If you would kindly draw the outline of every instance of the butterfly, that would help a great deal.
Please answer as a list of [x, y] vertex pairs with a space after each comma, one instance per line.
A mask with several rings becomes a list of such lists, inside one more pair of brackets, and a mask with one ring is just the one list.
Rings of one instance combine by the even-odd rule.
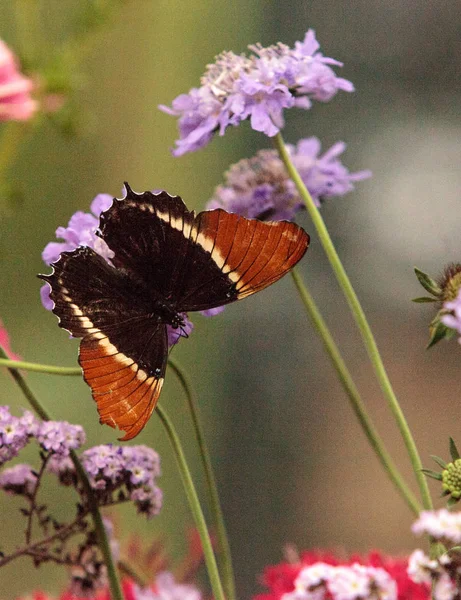
[[184, 325], [184, 313], [211, 309], [239, 300], [265, 288], [282, 277], [302, 258], [309, 244], [309, 236], [302, 228], [288, 221], [266, 222], [247, 218], [219, 209], [200, 212], [189, 211], [179, 196], [172, 196], [165, 192], [136, 194], [125, 182], [126, 196], [122, 199], [114, 199], [109, 209], [101, 213], [98, 234], [114, 253], [111, 264], [89, 247], [81, 246], [70, 252], [63, 252], [57, 261], [51, 264], [53, 270], [50, 275], [38, 275], [51, 287], [50, 296], [54, 303], [53, 313], [59, 318], [59, 326], [81, 339], [79, 359], [85, 381], [91, 388], [101, 422], [124, 431], [123, 441], [134, 438], [143, 429], [156, 406], [164, 380], [168, 356], [167, 325], [180, 330]]

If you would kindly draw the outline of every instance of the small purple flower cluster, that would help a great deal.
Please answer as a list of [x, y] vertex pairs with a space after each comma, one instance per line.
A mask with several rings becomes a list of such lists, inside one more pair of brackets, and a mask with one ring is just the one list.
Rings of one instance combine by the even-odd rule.
[[64, 421], [44, 421], [39, 427], [36, 436], [37, 440], [43, 449], [56, 455], [67, 457], [71, 450], [77, 449], [85, 443], [86, 436], [83, 428], [79, 425], [73, 425]]
[[319, 562], [302, 569], [295, 581], [295, 590], [282, 596], [286, 600], [322, 600], [326, 599], [337, 600], [397, 600], [397, 584], [384, 569], [362, 565], [355, 563], [349, 566], [333, 566], [325, 563]]
[[0, 475], [0, 489], [3, 489], [5, 492], [13, 494], [31, 496], [35, 489], [37, 481], [37, 474], [29, 464], [18, 464], [13, 467], [4, 470]]
[[[208, 209], [221, 208], [247, 217], [271, 220], [293, 219], [296, 212], [304, 206], [294, 183], [289, 177], [284, 165], [276, 150], [261, 150], [251, 159], [244, 159], [233, 165], [225, 175], [225, 183], [217, 187], [213, 196], [207, 206]], [[336, 143], [320, 157], [321, 146], [320, 141], [315, 137], [300, 140], [296, 146], [286, 145], [292, 160], [309, 192], [317, 205], [327, 198], [344, 195], [355, 188], [353, 183], [371, 177], [371, 171], [350, 173], [338, 158], [347, 146], [342, 142]]]
[[248, 47], [254, 54], [248, 56], [225, 52], [217, 56], [215, 63], [208, 65], [199, 88], [192, 88], [188, 94], [182, 94], [172, 101], [172, 108], [161, 105], [160, 109], [169, 114], [179, 117], [179, 139], [173, 154], [177, 156], [199, 149], [207, 145], [217, 130], [222, 136], [228, 126], [236, 126], [246, 119], [250, 119], [252, 128], [271, 137], [277, 134], [284, 126], [283, 110], [287, 108], [296, 107], [304, 109], [311, 108], [313, 99], [324, 103], [331, 100], [339, 90], [351, 92], [355, 89], [350, 81], [337, 77], [331, 66], [343, 66], [340, 62], [322, 55], [313, 30], [308, 30], [303, 42], [296, 42], [293, 49], [281, 43], [265, 48], [259, 44]]
[[140, 513], [144, 513], [148, 518], [158, 514], [162, 505], [162, 492], [156, 485], [155, 479], [161, 474], [159, 455], [152, 449], [143, 445], [122, 447], [106, 444], [93, 447], [82, 454], [82, 464], [89, 475], [91, 484], [94, 489], [100, 492], [101, 497], [111, 496], [115, 492], [126, 490], [127, 497], [134, 502]]
[[[139, 511], [149, 517], [159, 514], [162, 504], [162, 492], [156, 485], [156, 479], [161, 474], [159, 454], [145, 445], [119, 447], [108, 444], [96, 446], [83, 452], [81, 458], [83, 466], [89, 476], [91, 485], [98, 495], [101, 505], [114, 503], [114, 492], [117, 492], [116, 500], [133, 500]], [[7, 406], [0, 406], [0, 466], [18, 455], [31, 439], [35, 438], [46, 454], [42, 455], [42, 460], [46, 460], [46, 471], [56, 474], [63, 485], [76, 485], [75, 468], [69, 455], [71, 450], [77, 450], [85, 441], [85, 433], [81, 426], [63, 422], [38, 420], [29, 411], [25, 411], [22, 417], [14, 417]], [[35, 472], [30, 465], [20, 464], [12, 468], [4, 470], [0, 478], [0, 489], [21, 494], [27, 494], [36, 480]]]
[[18, 455], [19, 451], [27, 445], [30, 438], [38, 432], [39, 423], [29, 410], [24, 412], [22, 417], [16, 417], [11, 414], [8, 406], [0, 406], [0, 466]]
[[46, 452], [63, 456], [68, 456], [71, 449], [78, 449], [85, 441], [85, 434], [82, 427], [78, 425], [72, 425], [67, 422], [49, 421], [40, 421], [29, 411], [24, 411], [22, 417], [16, 417], [11, 414], [8, 406], [0, 406], [0, 466], [18, 455], [19, 451], [27, 445], [31, 438], [35, 438]]

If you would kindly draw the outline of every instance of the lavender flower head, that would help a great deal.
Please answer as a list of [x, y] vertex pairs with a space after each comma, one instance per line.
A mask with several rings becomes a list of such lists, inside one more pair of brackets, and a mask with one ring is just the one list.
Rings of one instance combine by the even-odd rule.
[[37, 475], [33, 470], [31, 466], [27, 464], [18, 464], [13, 467], [4, 470], [0, 475], [0, 488], [8, 493], [22, 495], [31, 495], [35, 489], [37, 481]]
[[223, 136], [228, 126], [236, 126], [248, 118], [253, 129], [262, 132], [271, 137], [277, 134], [284, 126], [283, 109], [295, 107], [306, 109], [312, 108], [312, 100], [323, 102], [331, 100], [339, 90], [350, 92], [354, 90], [352, 83], [336, 75], [331, 66], [343, 66], [340, 62], [322, 55], [313, 30], [308, 30], [303, 42], [296, 42], [293, 49], [281, 43], [265, 48], [258, 44], [248, 47], [254, 53], [249, 56], [225, 52], [217, 56], [215, 63], [209, 65], [201, 80], [201, 86], [190, 90], [188, 94], [182, 94], [173, 100], [171, 108], [163, 105], [158, 107], [163, 111], [179, 118], [179, 139], [172, 155], [178, 156], [202, 148], [209, 143], [216, 132]]
[[64, 421], [43, 421], [39, 427], [36, 436], [37, 440], [44, 450], [65, 457], [69, 456], [70, 451], [78, 448], [84, 444], [86, 437], [83, 428], [79, 425], [73, 425]]
[[138, 512], [144, 513], [148, 518], [158, 514], [162, 504], [162, 492], [156, 485], [156, 479], [161, 473], [159, 456], [155, 451], [144, 445], [123, 447], [108, 445], [100, 445], [85, 451], [82, 455], [82, 464], [89, 475], [92, 487], [105, 497], [121, 490], [137, 506]]
[[[221, 208], [247, 217], [271, 220], [293, 219], [295, 215], [304, 205], [294, 184], [287, 174], [285, 167], [276, 150], [261, 150], [251, 159], [243, 159], [231, 167], [225, 176], [225, 183], [217, 187], [213, 196], [207, 206], [208, 209]], [[292, 160], [317, 206], [325, 199], [344, 195], [354, 189], [354, 182], [371, 177], [371, 171], [361, 171], [351, 174], [338, 158], [347, 146], [342, 142], [338, 142], [320, 157], [321, 144], [316, 137], [299, 140], [296, 146], [286, 145]]]
[[[90, 207], [91, 213], [77, 211], [71, 218], [67, 227], [57, 227], [56, 236], [64, 240], [63, 242], [51, 242], [46, 245], [42, 253], [42, 258], [48, 266], [59, 259], [62, 252], [74, 250], [80, 246], [87, 246], [91, 248], [110, 264], [114, 254], [105, 241], [96, 235], [99, 225], [99, 216], [112, 205], [113, 197], [108, 194], [99, 194], [93, 200]], [[175, 329], [167, 325], [168, 342], [171, 347], [178, 342], [181, 337], [186, 337], [191, 333], [193, 326], [187, 315], [183, 313], [184, 327]], [[42, 286], [40, 293], [43, 306], [48, 310], [52, 310], [54, 304], [50, 297], [50, 287], [47, 283]]]
[[[105, 242], [95, 234], [99, 225], [99, 217], [101, 213], [109, 208], [113, 201], [113, 197], [108, 194], [99, 194], [93, 200], [90, 207], [91, 213], [86, 213], [78, 210], [71, 218], [67, 227], [58, 227], [56, 231], [56, 237], [65, 240], [62, 242], [51, 242], [47, 244], [42, 253], [42, 260], [48, 265], [58, 260], [62, 252], [75, 250], [78, 246], [87, 246], [91, 248], [109, 262], [114, 255]], [[41, 297], [42, 303], [47, 310], [52, 310], [53, 303], [49, 296], [50, 286], [46, 283], [41, 289]]]
[[[456, 298], [452, 301], [445, 302], [442, 308], [448, 312], [441, 317], [441, 321], [448, 327], [456, 331], [461, 335], [461, 289]], [[461, 344], [461, 337], [458, 340]]]
[[18, 455], [20, 451], [28, 444], [30, 438], [36, 434], [38, 427], [38, 422], [32, 414], [28, 411], [24, 411], [22, 418], [11, 415], [8, 406], [0, 406], [0, 466]]

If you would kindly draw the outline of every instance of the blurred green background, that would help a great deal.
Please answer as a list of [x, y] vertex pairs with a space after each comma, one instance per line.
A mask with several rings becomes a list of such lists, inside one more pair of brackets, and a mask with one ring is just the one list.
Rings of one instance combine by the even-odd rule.
[[[329, 104], [287, 114], [286, 139], [291, 142], [316, 134], [326, 149], [339, 139], [349, 144], [343, 160], [351, 170], [372, 169], [374, 178], [358, 185], [355, 193], [324, 205], [322, 212], [375, 332], [396, 391], [414, 431], [426, 467], [431, 453], [447, 457], [449, 434], [460, 442], [460, 350], [455, 342], [424, 351], [432, 309], [409, 302], [421, 293], [412, 271], [414, 265], [436, 276], [447, 262], [460, 260], [461, 120], [461, 16], [458, 3], [435, 0], [341, 0], [225, 2], [221, 0], [196, 2], [127, 0], [112, 3], [113, 15], [99, 30], [76, 44], [72, 114], [76, 119], [76, 135], [65, 135], [47, 119], [27, 135], [7, 179], [23, 189], [22, 201], [2, 213], [0, 225], [0, 316], [10, 333], [14, 350], [29, 361], [75, 366], [77, 348], [40, 304], [37, 273], [46, 270], [39, 255], [58, 225], [65, 225], [76, 210], [87, 210], [93, 197], [102, 191], [120, 196], [124, 179], [137, 191], [160, 187], [182, 196], [190, 208], [202, 209], [230, 164], [271, 143], [246, 124], [215, 140], [204, 150], [175, 159], [168, 152], [176, 137], [176, 120], [158, 111], [158, 103], [170, 104], [175, 96], [197, 85], [206, 64], [222, 49], [244, 51], [248, 43], [293, 43], [314, 27], [323, 52], [346, 63], [340, 74], [356, 84], [356, 94], [340, 94]], [[289, 276], [277, 285], [209, 320], [196, 315], [194, 333], [174, 350], [175, 357], [187, 367], [197, 391], [216, 470], [234, 558], [239, 597], [248, 598], [259, 589], [258, 577], [265, 565], [279, 561], [286, 542], [301, 548], [334, 548], [343, 553], [376, 549], [394, 553], [406, 552], [418, 544], [409, 531], [412, 518], [370, 452], [333, 371], [303, 311]], [[358, 335], [308, 219], [299, 219], [312, 235], [311, 249], [300, 267], [337, 338], [365, 398], [403, 471], [414, 485], [401, 442], [370, 368]], [[99, 3], [67, 0], [23, 0], [0, 3], [0, 36], [29, 62], [58, 61], [60, 46], [72, 37], [74, 23]], [[147, 523], [128, 508], [117, 517], [121, 539], [136, 531], [147, 541], [166, 532], [166, 546], [174, 557], [184, 552], [184, 531], [192, 523], [174, 461], [155, 414], [136, 442], [152, 445], [162, 455], [164, 506], [161, 516]], [[89, 445], [116, 441], [117, 433], [99, 424], [88, 386], [76, 378], [53, 377], [29, 373], [26, 380], [55, 417], [84, 425]], [[40, 588], [55, 594], [63, 587], [66, 574], [53, 566], [36, 570], [23, 558], [0, 571], [0, 597], [7, 600]], [[184, 398], [174, 374], [169, 372], [162, 398], [182, 435], [199, 485], [203, 482]], [[0, 496], [0, 540], [4, 550], [22, 542], [23, 523], [13, 498]], [[19, 410], [25, 402], [5, 371], [1, 376], [1, 402]], [[46, 500], [62, 517], [73, 497], [49, 484]], [[34, 460], [36, 454], [29, 448], [19, 460]]]

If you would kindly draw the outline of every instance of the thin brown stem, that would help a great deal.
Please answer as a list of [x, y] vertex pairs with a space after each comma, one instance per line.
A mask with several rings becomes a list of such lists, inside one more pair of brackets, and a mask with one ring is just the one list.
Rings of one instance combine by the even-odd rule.
[[86, 517], [88, 513], [85, 513], [84, 515], [77, 518], [71, 523], [63, 527], [53, 534], [33, 543], [23, 547], [8, 555], [0, 559], [0, 568], [17, 558], [32, 553], [36, 549], [38, 549], [42, 546], [50, 543], [65, 536], [69, 532], [71, 532], [82, 519]]
[[41, 466], [40, 470], [37, 476], [37, 480], [35, 488], [33, 493], [30, 499], [30, 509], [25, 536], [27, 545], [31, 542], [32, 531], [33, 516], [36, 511], [36, 501], [41, 481], [47, 464], [49, 459], [50, 455], [47, 455], [44, 459]]

